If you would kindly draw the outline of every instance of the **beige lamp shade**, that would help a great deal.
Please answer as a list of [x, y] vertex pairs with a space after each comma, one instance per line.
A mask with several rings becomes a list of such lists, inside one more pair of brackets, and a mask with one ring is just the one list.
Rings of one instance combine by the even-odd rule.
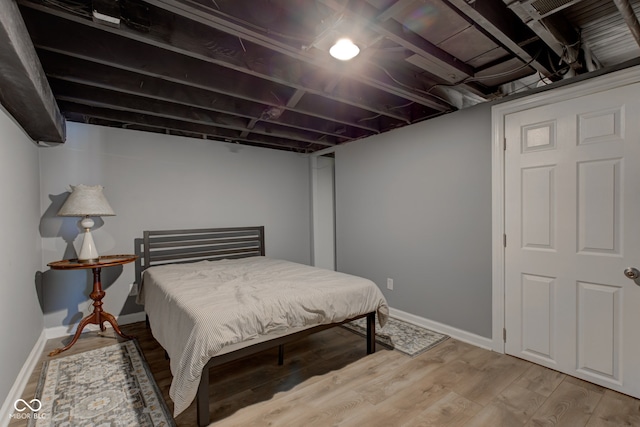
[[93, 186], [81, 185], [71, 186], [72, 192], [68, 197], [63, 205], [58, 212], [58, 216], [75, 216], [79, 217], [90, 216], [114, 216], [115, 213], [104, 196], [103, 191], [103, 187], [99, 185]]

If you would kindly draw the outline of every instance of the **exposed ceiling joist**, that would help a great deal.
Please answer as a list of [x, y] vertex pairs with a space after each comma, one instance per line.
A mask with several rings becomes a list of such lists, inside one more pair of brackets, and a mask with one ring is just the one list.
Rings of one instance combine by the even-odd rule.
[[0, 101], [7, 110], [21, 125], [33, 140], [59, 143], [65, 141], [66, 137], [65, 121], [57, 106], [41, 66], [17, 5], [12, 1], [2, 1], [0, 5]]
[[[439, 113], [435, 110], [422, 112], [415, 106], [408, 108], [398, 108], [398, 99], [390, 99], [378, 108], [370, 96], [364, 104], [362, 93], [355, 91], [359, 85], [346, 85], [335, 90], [335, 96], [313, 86], [313, 81], [308, 79], [304, 82], [292, 81], [291, 71], [288, 79], [284, 79], [288, 72], [277, 70], [277, 64], [270, 63], [268, 73], [260, 71], [258, 58], [253, 63], [258, 65], [250, 69], [246, 64], [252, 64], [250, 59], [244, 59], [244, 66], [233, 63], [227, 58], [214, 56], [202, 46], [202, 41], [182, 31], [189, 25], [177, 25], [172, 34], [171, 43], [166, 41], [170, 36], [154, 37], [125, 28], [102, 28], [93, 22], [31, 1], [22, 0], [21, 4], [28, 7], [23, 13], [29, 14], [30, 21], [39, 23], [31, 27], [32, 37], [41, 50], [62, 53], [69, 56], [179, 83], [214, 91], [223, 94], [231, 92], [236, 97], [244, 91], [246, 100], [269, 104], [276, 108], [282, 107], [290, 96], [306, 94], [305, 103], [296, 103], [294, 116], [307, 115], [325, 120], [325, 124], [335, 121], [334, 132], [339, 132], [347, 140], [359, 138], [378, 133], [377, 127], [370, 126], [369, 118], [374, 117], [387, 122], [399, 121], [398, 125], [409, 123], [419, 117], [427, 118]], [[360, 113], [352, 109], [351, 114], [355, 113], [350, 120], [348, 115], [337, 114], [333, 107], [324, 108], [326, 98], [361, 109]], [[222, 66], [217, 75], [238, 71], [242, 73], [211, 81], [203, 61]], [[94, 30], [91, 35], [92, 45], [79, 45], [71, 41], [82, 38], [81, 33]], [[45, 13], [59, 19], [70, 21], [78, 25], [55, 24], [37, 13]], [[264, 83], [250, 81], [253, 76], [277, 83], [269, 90], [264, 90]], [[58, 25], [66, 25], [64, 34], [54, 30]], [[153, 53], [154, 47], [166, 50], [165, 54]], [[109, 47], [118, 45], [125, 53], [117, 52]], [[144, 48], [131, 42], [134, 41], [153, 46]], [[258, 85], [262, 87], [257, 100], [255, 89]], [[171, 64], [178, 68], [174, 72], [166, 68]], [[104, 46], [104, 49], [97, 49], [93, 46]], [[405, 115], [402, 110], [410, 112], [410, 116]], [[158, 64], [158, 71], [153, 72], [156, 68], [153, 63]], [[175, 59], [166, 59], [173, 54]], [[229, 81], [235, 82], [230, 87]], [[312, 107], [306, 110], [305, 105]], [[305, 76], [312, 75], [308, 71]]]
[[381, 89], [393, 95], [407, 99], [441, 112], [450, 111], [451, 107], [439, 98], [408, 89], [417, 82], [404, 82], [400, 85], [388, 78], [382, 77], [372, 69], [365, 67], [360, 67], [356, 70], [349, 66], [337, 67], [335, 63], [329, 62], [324, 58], [320, 58], [295, 46], [279, 41], [276, 37], [230, 20], [220, 15], [214, 5], [208, 6], [189, 0], [146, 0], [151, 4], [186, 18], [217, 29], [223, 29], [226, 33], [302, 62], [331, 72], [344, 75], [348, 79], [353, 79], [356, 71], [358, 81], [375, 89]]
[[377, 20], [380, 22], [384, 22], [390, 19], [394, 16], [400, 13], [409, 8], [413, 5], [415, 0], [397, 0], [388, 5], [386, 9], [377, 15]]
[[429, 59], [438, 66], [437, 70], [441, 71], [436, 75], [450, 83], [455, 83], [473, 75], [474, 68], [465, 63], [460, 61], [455, 57], [442, 49], [419, 36], [403, 26], [395, 20], [387, 19], [388, 14], [380, 11], [365, 1], [349, 1], [345, 5], [335, 0], [320, 0], [325, 4], [340, 13], [348, 13], [348, 18], [359, 25], [366, 26], [410, 51]]
[[[276, 137], [270, 137], [257, 139], [247, 138], [241, 138], [239, 133], [231, 130], [203, 124], [163, 118], [140, 113], [134, 113], [82, 104], [77, 104], [67, 101], [58, 102], [62, 108], [74, 111], [75, 118], [80, 122], [104, 124], [111, 122], [119, 123], [124, 122], [129, 124], [126, 128], [133, 126], [143, 126], [160, 133], [179, 134], [179, 132], [186, 132], [197, 135], [201, 138], [253, 145], [266, 145], [272, 148], [282, 148], [298, 150], [315, 150], [327, 148], [326, 146], [303, 143], [296, 140], [288, 140]], [[99, 123], [100, 119], [106, 123]]]
[[561, 58], [548, 46], [532, 43], [538, 36], [520, 20], [518, 16], [509, 9], [502, 0], [487, 0], [467, 2], [466, 0], [445, 0], [472, 20], [478, 26], [497, 40], [522, 60], [544, 76], [554, 76]]
[[[242, 101], [223, 94], [217, 94], [213, 98], [211, 92], [195, 87], [186, 87], [178, 83], [169, 82], [150, 76], [145, 76], [142, 80], [140, 75], [132, 72], [92, 62], [88, 63], [79, 59], [49, 51], [39, 51], [40, 57], [43, 64], [47, 69], [47, 76], [54, 81], [64, 81], [82, 84], [86, 86], [108, 90], [115, 95], [127, 94], [134, 95], [145, 99], [161, 101], [208, 111], [230, 115], [249, 120], [269, 114], [269, 109], [265, 110], [264, 105], [256, 102]], [[315, 123], [310, 123], [309, 116], [290, 111], [287, 123], [287, 127], [304, 131], [322, 133], [336, 138], [353, 139], [369, 135], [372, 131], [344, 126], [337, 128], [318, 129]], [[277, 107], [271, 107], [279, 111]], [[356, 135], [351, 137], [347, 135]]]
[[[183, 121], [196, 123], [241, 132], [247, 129], [247, 120], [230, 115], [213, 112], [209, 110], [184, 106], [171, 102], [152, 100], [143, 97], [114, 92], [94, 87], [90, 87], [75, 83], [52, 80], [52, 87], [56, 93], [58, 100], [68, 101], [91, 106], [135, 113], [139, 113]], [[252, 133], [285, 139], [302, 141], [311, 144], [317, 144], [327, 146], [333, 146], [340, 142], [336, 137], [305, 131], [296, 131], [270, 122], [263, 122], [253, 126]]]
[[[530, 19], [518, 8], [529, 0], [289, 0], [16, 0], [29, 33], [21, 35], [33, 44], [58, 105], [66, 120], [286, 150], [304, 153], [317, 152], [431, 118], [479, 103], [615, 64], [640, 55], [639, 50], [614, 4], [597, 0], [573, 0], [538, 19]], [[351, 35], [360, 47], [360, 54], [349, 62], [338, 61], [328, 54], [336, 39]], [[12, 76], [2, 86], [18, 86], [20, 76]], [[37, 126], [35, 120], [21, 119], [23, 126]]]
[[[43, 16], [26, 12], [30, 18], [41, 26], [50, 26], [48, 32], [43, 28], [31, 27], [32, 35], [39, 47], [54, 43], [50, 38], [50, 34], [56, 34], [54, 26], [67, 25], [67, 30], [62, 34], [58, 34], [58, 42], [64, 46], [55, 50], [71, 55], [81, 51], [83, 56], [89, 59], [105, 57], [109, 65], [118, 66], [126, 60], [121, 57], [120, 49], [113, 48], [122, 44], [122, 51], [129, 52], [127, 58], [138, 59], [139, 66], [134, 66], [135, 71], [142, 71], [146, 68], [156, 69], [143, 64], [156, 63], [169, 63], [180, 72], [165, 71], [166, 77], [157, 73], [160, 78], [173, 79], [175, 74], [182, 75], [185, 83], [195, 74], [202, 74], [208, 88], [222, 91], [229, 90], [229, 81], [238, 80], [237, 76], [246, 75], [246, 85], [236, 84], [236, 86], [245, 86], [247, 92], [252, 92], [248, 77], [255, 77], [274, 83], [270, 99], [261, 99], [260, 102], [275, 104], [287, 95], [286, 89], [299, 89], [311, 94], [332, 98], [340, 102], [349, 104], [375, 114], [384, 114], [404, 122], [408, 118], [394, 111], [388, 111], [383, 107], [378, 108], [374, 105], [325, 93], [321, 87], [314, 87], [313, 81], [302, 82], [299, 77], [303, 73], [296, 73], [294, 69], [287, 69], [285, 61], [272, 61], [267, 65], [262, 58], [244, 54], [242, 60], [234, 59], [233, 50], [231, 55], [221, 39], [200, 39], [186, 31], [190, 28], [189, 22], [173, 21], [173, 27], [160, 36], [137, 32], [126, 27], [113, 28], [100, 26], [92, 21], [59, 10], [44, 6], [30, 0], [19, 0], [20, 4], [38, 12], [44, 13], [77, 25], [70, 25], [61, 21], [56, 23]], [[227, 80], [211, 81], [206, 77], [207, 73], [205, 62], [221, 67], [218, 73], [227, 73], [231, 77]], [[88, 45], [70, 42], [84, 31], [92, 37], [92, 43]], [[92, 53], [98, 46], [102, 46], [104, 51]], [[154, 48], [166, 50], [166, 53], [156, 52]], [[163, 55], [174, 60], [164, 60]], [[272, 92], [279, 88], [283, 88], [277, 92]], [[236, 71], [242, 74], [231, 74]]]
[[[440, 84], [457, 84], [457, 93], [438, 90], [433, 93], [445, 98], [453, 106], [460, 109], [462, 105], [468, 106], [487, 100], [489, 93], [473, 83], [464, 83], [475, 75], [475, 69], [444, 50], [413, 32], [408, 28], [397, 21], [391, 18], [414, 3], [413, 1], [398, 1], [382, 12], [363, 0], [349, 1], [344, 4], [336, 0], [319, 0], [324, 4], [333, 9], [338, 13], [347, 14], [349, 19], [357, 25], [366, 27], [399, 45], [408, 52], [406, 60], [433, 75], [434, 82], [430, 88], [421, 89], [423, 93], [430, 93], [434, 87]], [[374, 67], [381, 67], [374, 61], [369, 62]]]

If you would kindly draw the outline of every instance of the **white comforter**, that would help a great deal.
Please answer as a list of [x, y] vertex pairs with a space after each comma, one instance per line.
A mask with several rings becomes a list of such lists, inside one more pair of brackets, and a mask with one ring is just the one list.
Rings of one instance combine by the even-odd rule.
[[152, 267], [146, 270], [138, 302], [143, 304], [150, 320], [153, 335], [169, 354], [173, 379], [170, 390], [176, 416], [188, 407], [195, 397], [203, 368], [208, 361], [226, 346], [268, 334], [286, 332], [289, 328], [306, 327], [337, 322], [377, 310], [379, 324], [383, 326], [388, 318], [388, 308], [385, 298], [373, 282], [363, 278], [286, 261], [259, 257], [252, 257], [236, 260], [208, 261]]

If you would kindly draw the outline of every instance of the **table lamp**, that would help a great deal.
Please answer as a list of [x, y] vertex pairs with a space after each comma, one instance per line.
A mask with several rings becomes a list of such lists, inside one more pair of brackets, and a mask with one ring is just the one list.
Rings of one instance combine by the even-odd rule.
[[113, 210], [102, 193], [103, 187], [99, 185], [93, 186], [82, 185], [71, 186], [72, 191], [58, 212], [58, 216], [79, 217], [84, 217], [79, 223], [85, 231], [82, 246], [77, 259], [82, 262], [90, 262], [98, 259], [99, 255], [94, 243], [90, 230], [94, 225], [94, 221], [89, 217], [96, 216], [114, 216], [115, 214]]

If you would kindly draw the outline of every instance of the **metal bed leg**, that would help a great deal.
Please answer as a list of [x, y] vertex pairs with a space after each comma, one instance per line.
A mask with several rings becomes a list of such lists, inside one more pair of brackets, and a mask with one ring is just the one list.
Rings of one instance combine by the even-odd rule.
[[205, 367], [203, 371], [199, 385], [196, 400], [197, 398], [197, 420], [198, 426], [203, 427], [210, 425], [209, 400], [209, 368]]
[[282, 344], [278, 346], [278, 365], [281, 366], [283, 365], [284, 361], [284, 344]]
[[367, 314], [367, 354], [371, 354], [375, 352], [375, 344], [376, 346], [375, 337], [375, 312]]

